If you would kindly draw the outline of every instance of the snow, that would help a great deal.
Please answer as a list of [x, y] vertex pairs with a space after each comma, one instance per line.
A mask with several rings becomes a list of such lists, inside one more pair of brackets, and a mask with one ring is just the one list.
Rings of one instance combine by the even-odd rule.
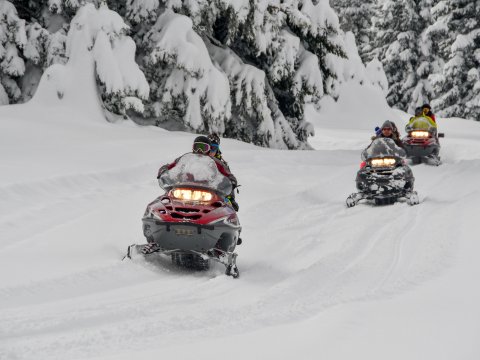
[[92, 41], [92, 55], [94, 59], [96, 73], [102, 84], [104, 84], [108, 95], [117, 95], [124, 96], [136, 94], [143, 99], [148, 98], [149, 88], [147, 80], [135, 61], [135, 43], [131, 38], [124, 35], [128, 27], [117, 13], [111, 10], [104, 4], [97, 10], [93, 4], [87, 4], [80, 9], [72, 22], [72, 27], [67, 42], [69, 47], [67, 51], [70, 55], [70, 61], [82, 61], [82, 59], [74, 59], [72, 52], [79, 50], [72, 50], [73, 47], [85, 47], [85, 43]]
[[224, 4], [225, 8], [232, 7], [237, 15], [240, 22], [244, 22], [248, 16], [249, 12], [249, 0], [220, 0], [220, 4]]
[[11, 43], [7, 43], [5, 47], [5, 53], [4, 58], [0, 65], [3, 71], [7, 74], [13, 76], [18, 76], [22, 75], [25, 71], [25, 64], [23, 60], [19, 55], [16, 46]]
[[[114, 124], [104, 121], [91, 81], [80, 81], [94, 63], [91, 57], [83, 57], [84, 71], [75, 74], [70, 63], [49, 68], [33, 101], [26, 104], [0, 107], [0, 273], [0, 359], [75, 359], [114, 360], [163, 358], [262, 359], [306, 359], [475, 360], [480, 358], [480, 309], [480, 289], [475, 283], [480, 274], [477, 209], [480, 198], [480, 123], [459, 119], [437, 119], [439, 130], [447, 135], [441, 141], [442, 166], [419, 165], [412, 167], [421, 204], [412, 207], [403, 202], [390, 206], [376, 207], [362, 203], [349, 210], [344, 199], [355, 190], [355, 178], [362, 150], [369, 144], [374, 127], [389, 118], [402, 130], [410, 115], [389, 108], [379, 87], [344, 81], [338, 89], [339, 101], [324, 97], [318, 110], [309, 105], [305, 113], [315, 129], [311, 151], [287, 151], [259, 148], [236, 140], [222, 139], [222, 151], [242, 187], [238, 196], [243, 244], [237, 247], [240, 278], [236, 280], [224, 275], [220, 264], [205, 272], [192, 273], [174, 268], [168, 258], [153, 264], [141, 260], [120, 261], [130, 243], [144, 243], [140, 220], [147, 204], [161, 194], [156, 179], [158, 167], [189, 151], [195, 135], [152, 127], [140, 127], [129, 121]], [[76, 93], [66, 92], [62, 101], [56, 96], [59, 82]]]
[[322, 33], [327, 26], [330, 26], [334, 28], [339, 28], [339, 21], [338, 17], [334, 11], [329, 4], [329, 0], [318, 0], [314, 6], [312, 0], [302, 0], [302, 6], [299, 12], [301, 12], [304, 18], [304, 20], [309, 26], [309, 30], [314, 36]]
[[126, 6], [127, 10], [127, 17], [135, 23], [139, 23], [144, 20], [148, 20], [159, 6], [159, 0], [127, 0]]
[[281, 30], [279, 38], [279, 49], [276, 55], [270, 70], [271, 74], [271, 79], [276, 82], [280, 81], [282, 79], [287, 78], [290, 74], [294, 73], [295, 65], [300, 47], [300, 38], [294, 35], [290, 32], [285, 30]]
[[9, 102], [8, 95], [5, 90], [3, 86], [3, 85], [0, 84], [0, 105], [8, 105]]
[[381, 89], [385, 96], [388, 94], [388, 80], [383, 69], [382, 63], [376, 57], [366, 64], [366, 73], [368, 78], [369, 78], [372, 85], [376, 85], [380, 89]]
[[453, 53], [459, 51], [463, 50], [468, 47], [471, 46], [474, 40], [468, 35], [463, 35], [459, 34], [456, 38], [456, 39], [451, 46], [451, 50]]
[[266, 86], [265, 73], [252, 65], [246, 64], [231, 50], [212, 46], [209, 48], [212, 58], [230, 79], [231, 85], [223, 87], [223, 93], [229, 93], [231, 87], [235, 94], [234, 98], [236, 106], [243, 105], [248, 115], [260, 114], [263, 120], [257, 130], [257, 134], [266, 136], [271, 138], [270, 145], [274, 147], [274, 141], [281, 138], [281, 135], [277, 135], [277, 139], [275, 139], [271, 136], [275, 129], [274, 123], [269, 109], [266, 105]]
[[[304, 49], [303, 49], [299, 58], [300, 65], [297, 70], [294, 77], [295, 81], [295, 86], [294, 88], [296, 93], [300, 92], [303, 86], [310, 90], [312, 94], [318, 94], [318, 98], [324, 95], [323, 86], [323, 79], [322, 74], [320, 70], [317, 65], [318, 63], [318, 57], [312, 53]], [[318, 100], [315, 97], [314, 101]]]
[[[348, 59], [341, 59], [344, 63], [344, 67], [343, 74], [344, 79], [348, 80], [356, 78], [359, 83], [361, 84], [369, 81], [367, 74], [366, 68], [363, 64], [362, 60], [358, 54], [358, 50], [355, 42], [355, 38], [353, 33], [349, 31], [345, 35], [345, 48], [347, 55]], [[376, 80], [374, 76], [371, 80], [372, 84]]]
[[[198, 131], [204, 129], [205, 125], [213, 131], [220, 133], [225, 132], [223, 118], [230, 118], [231, 114], [230, 90], [227, 76], [213, 65], [206, 46], [202, 39], [193, 29], [192, 21], [189, 17], [177, 14], [168, 9], [158, 18], [157, 22], [147, 35], [152, 44], [152, 50], [147, 60], [154, 66], [162, 66], [166, 64], [173, 68], [162, 90], [163, 94], [162, 102], [166, 103], [170, 101], [172, 96], [184, 95], [187, 103], [186, 113], [184, 121], [189, 127]], [[205, 122], [201, 115], [202, 112], [208, 114], [209, 120]]]

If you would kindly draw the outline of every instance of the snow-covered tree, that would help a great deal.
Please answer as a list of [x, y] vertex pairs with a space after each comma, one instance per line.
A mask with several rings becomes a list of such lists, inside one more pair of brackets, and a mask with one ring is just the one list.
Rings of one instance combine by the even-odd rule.
[[[240, 139], [260, 145], [281, 148], [308, 148], [307, 138], [314, 130], [304, 119], [304, 107], [306, 103], [317, 103], [325, 95], [338, 96], [337, 90], [340, 83], [352, 80], [364, 83], [368, 78], [358, 54], [354, 39], [340, 30], [340, 23], [328, 0], [179, 0], [16, 0], [22, 19], [26, 21], [26, 42], [22, 49], [26, 70], [21, 83], [24, 101], [31, 97], [44, 69], [53, 64], [65, 64], [71, 56], [73, 39], [90, 31], [90, 47], [101, 97], [108, 113], [125, 115], [129, 109], [144, 110], [142, 116], [131, 114], [136, 121], [198, 132], [216, 131], [221, 135]], [[360, 5], [362, 11], [367, 11], [372, 0]], [[129, 37], [129, 33], [134, 38], [138, 52]]]
[[437, 26], [442, 25], [444, 30], [444, 48], [449, 50], [449, 55], [441, 75], [437, 76], [435, 86], [437, 98], [431, 103], [441, 116], [455, 116], [474, 119], [480, 122], [480, 106], [479, 102], [480, 84], [479, 76], [480, 62], [480, 1], [456, 0], [458, 1], [444, 0], [437, 5], [437, 10], [441, 15], [437, 17]]
[[384, 66], [385, 72], [389, 81], [389, 92], [386, 100], [391, 105], [412, 113], [416, 107], [429, 100], [432, 91], [428, 79], [431, 71], [428, 52], [428, 48], [422, 40], [422, 33], [429, 23], [429, 9], [428, 0], [385, 0], [382, 5], [380, 17], [375, 20], [375, 25], [377, 37], [377, 52]]
[[426, 28], [425, 35], [430, 44], [431, 52], [438, 55], [442, 59], [448, 59], [450, 52], [450, 47], [456, 36], [455, 32], [450, 32], [449, 29], [450, 10], [446, 0], [432, 0], [432, 4], [430, 13], [431, 19], [430, 25]]
[[92, 54], [95, 65], [97, 79], [101, 90], [100, 92], [105, 108], [111, 113], [125, 116], [127, 110], [132, 109], [141, 114], [144, 110], [142, 99], [148, 99], [149, 87], [144, 75], [135, 61], [135, 53], [136, 47], [134, 41], [127, 35], [128, 27], [118, 13], [110, 10], [104, 2], [98, 9], [92, 4], [88, 4], [80, 8], [72, 22], [67, 42], [67, 51], [72, 51], [76, 37], [81, 36], [90, 36], [92, 40]]
[[373, 58], [366, 66], [366, 70], [368, 78], [371, 84], [379, 88], [386, 96], [388, 93], [388, 80], [384, 71], [382, 63], [377, 58]]
[[155, 117], [168, 118], [176, 110], [187, 128], [197, 131], [211, 131], [223, 134], [225, 130], [224, 120], [230, 117], [230, 95], [228, 79], [212, 62], [205, 44], [198, 34], [193, 29], [191, 19], [167, 9], [161, 16], [145, 37], [149, 40], [147, 48], [149, 54], [145, 59], [147, 70], [147, 74], [151, 74], [150, 80], [157, 86], [152, 87], [151, 98], [154, 102], [151, 108]]
[[14, 2], [20, 16], [25, 22], [26, 35], [27, 39], [23, 53], [25, 64], [25, 71], [20, 81], [21, 95], [17, 100], [22, 102], [29, 100], [33, 95], [43, 72], [49, 66], [56, 63], [64, 64], [66, 61], [65, 48], [66, 34], [68, 30], [69, 24], [78, 6], [78, 2], [67, 0], [60, 1], [44, 0], [35, 1], [25, 0], [18, 0]]
[[25, 25], [25, 21], [19, 18], [16, 10], [11, 2], [4, 0], [0, 0], [0, 105], [8, 104], [12, 101], [17, 101], [21, 95], [21, 91], [18, 82], [19, 78], [25, 73], [25, 62], [22, 53], [27, 41]]
[[150, 22], [154, 21], [157, 17], [157, 12], [159, 8], [159, 0], [126, 0], [125, 8], [126, 10], [126, 18], [134, 24], [140, 24], [145, 21]]
[[343, 37], [339, 35], [338, 19], [326, 0], [321, 0], [314, 3], [310, 0], [292, 0], [280, 2], [271, 0], [259, 1], [239, 0], [153, 1], [126, 0], [126, 14], [138, 31], [136, 41], [143, 59], [142, 66], [152, 89], [147, 114], [164, 123], [174, 121], [193, 131], [216, 131], [223, 135], [238, 138], [261, 145], [288, 148], [308, 147], [306, 140], [312, 130], [303, 117], [304, 102], [317, 102], [324, 93], [334, 93], [337, 80], [337, 60], [345, 56], [343, 48]]
[[362, 85], [369, 82], [368, 74], [364, 65], [360, 57], [358, 49], [356, 43], [354, 34], [350, 31], [345, 34], [344, 42], [347, 58], [340, 61], [343, 62], [343, 69], [342, 74], [343, 76], [339, 79], [342, 81], [355, 81], [359, 84]]
[[66, 54], [68, 61], [65, 65], [55, 64], [47, 69], [40, 83], [47, 100], [51, 101], [52, 96], [47, 94], [54, 94], [53, 99], [59, 101], [79, 103], [98, 104], [100, 95], [107, 119], [114, 120], [119, 117], [125, 117], [128, 110], [133, 110], [139, 113], [143, 112], [143, 100], [148, 98], [149, 87], [144, 75], [135, 61], [135, 42], [126, 34], [128, 27], [117, 13], [110, 10], [105, 3], [96, 8], [91, 2], [80, 7], [71, 23], [66, 44]]
[[340, 21], [341, 28], [346, 32], [351, 31], [355, 35], [356, 41], [360, 56], [365, 64], [372, 59], [373, 42], [374, 36], [372, 30], [372, 19], [374, 18], [375, 8], [375, 0], [336, 0], [331, 2], [331, 5], [337, 13]]

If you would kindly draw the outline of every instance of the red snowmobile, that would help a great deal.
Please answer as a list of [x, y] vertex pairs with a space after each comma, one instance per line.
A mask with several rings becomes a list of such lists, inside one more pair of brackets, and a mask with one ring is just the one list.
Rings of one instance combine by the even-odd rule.
[[437, 166], [441, 164], [441, 160], [439, 155], [440, 147], [439, 138], [444, 137], [444, 133], [437, 133], [437, 128], [435, 123], [424, 116], [419, 116], [412, 119], [406, 127], [407, 136], [401, 140], [408, 157], [413, 164], [418, 164], [423, 162], [428, 164]]
[[178, 161], [175, 167], [163, 173], [159, 179], [159, 185], [166, 192], [148, 205], [142, 220], [143, 224], [143, 232], [148, 244], [129, 246], [126, 257], [131, 258], [134, 253], [140, 253], [147, 257], [157, 254], [170, 255], [173, 263], [179, 266], [197, 270], [207, 270], [210, 266], [211, 260], [226, 265], [226, 274], [236, 278], [240, 275], [236, 262], [237, 255], [234, 251], [237, 244], [241, 243], [240, 234], [241, 228], [237, 214], [226, 197], [232, 190], [232, 184], [230, 180], [218, 171], [215, 161], [208, 156], [194, 153], [189, 153], [182, 156]]

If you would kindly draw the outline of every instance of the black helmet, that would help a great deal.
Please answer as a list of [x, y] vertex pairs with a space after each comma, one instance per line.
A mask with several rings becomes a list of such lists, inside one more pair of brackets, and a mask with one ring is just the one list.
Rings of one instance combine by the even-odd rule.
[[211, 143], [207, 136], [199, 136], [197, 137], [196, 137], [193, 144], [192, 151], [195, 153], [208, 154], [211, 148]]
[[422, 109], [423, 109], [427, 108], [430, 112], [431, 109], [431, 106], [427, 103], [423, 105], [422, 104]]
[[215, 133], [211, 133], [208, 137], [212, 144], [215, 144], [220, 145], [220, 137]]
[[422, 114], [423, 108], [421, 107], [416, 107], [415, 110], [415, 116], [421, 116]]

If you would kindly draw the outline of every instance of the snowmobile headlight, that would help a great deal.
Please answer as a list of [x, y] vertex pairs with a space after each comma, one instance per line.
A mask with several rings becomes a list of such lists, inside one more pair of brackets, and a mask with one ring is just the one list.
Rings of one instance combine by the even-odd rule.
[[212, 200], [213, 196], [211, 192], [200, 190], [184, 189], [181, 188], [173, 190], [173, 196], [177, 199], [187, 201], [203, 201], [207, 202]]
[[416, 130], [411, 132], [411, 136], [414, 138], [427, 138], [429, 137], [429, 133], [428, 131], [420, 130]]
[[374, 158], [370, 160], [370, 163], [372, 167], [391, 167], [395, 165], [396, 161], [394, 158]]

